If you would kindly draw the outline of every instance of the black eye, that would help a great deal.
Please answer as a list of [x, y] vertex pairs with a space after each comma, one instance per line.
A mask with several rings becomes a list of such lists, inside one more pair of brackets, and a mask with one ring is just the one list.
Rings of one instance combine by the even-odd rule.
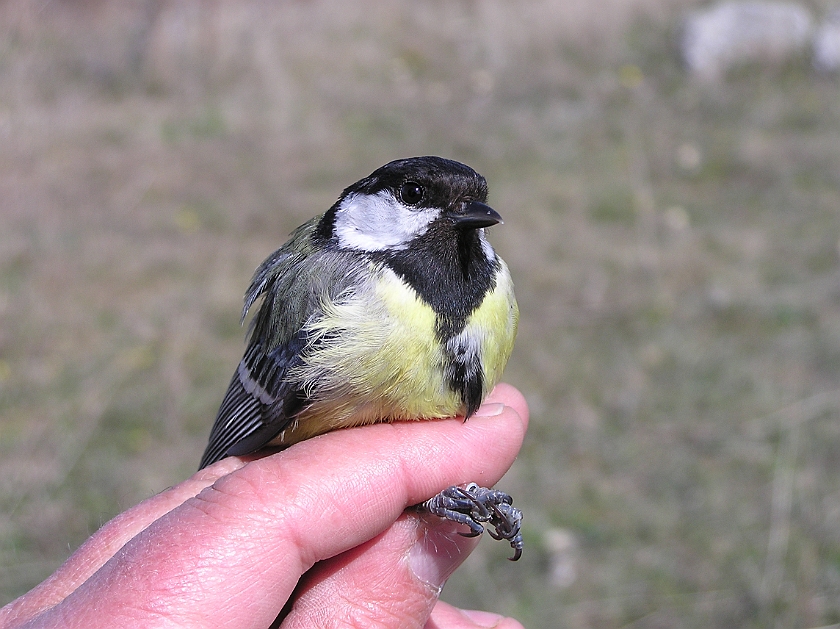
[[413, 181], [409, 181], [402, 184], [399, 192], [401, 200], [408, 205], [416, 205], [422, 200], [424, 193], [423, 187], [419, 184]]

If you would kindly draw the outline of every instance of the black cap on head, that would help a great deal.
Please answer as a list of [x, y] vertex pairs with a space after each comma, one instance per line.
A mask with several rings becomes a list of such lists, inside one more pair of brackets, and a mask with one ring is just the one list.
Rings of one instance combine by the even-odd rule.
[[417, 207], [439, 207], [443, 209], [449, 208], [458, 203], [475, 201], [484, 203], [488, 192], [486, 180], [470, 167], [456, 161], [434, 156], [423, 156], [392, 161], [376, 170], [368, 176], [344, 190], [342, 197], [350, 193], [374, 194], [384, 189], [391, 189], [397, 196], [404, 184], [413, 182], [419, 184], [423, 189], [422, 198], [416, 203]]

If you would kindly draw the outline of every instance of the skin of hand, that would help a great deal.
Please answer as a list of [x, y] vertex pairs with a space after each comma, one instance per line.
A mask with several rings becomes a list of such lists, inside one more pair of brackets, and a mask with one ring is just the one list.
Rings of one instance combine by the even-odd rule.
[[521, 446], [528, 420], [527, 402], [515, 388], [501, 383], [469, 421], [458, 419], [373, 425], [327, 433], [265, 457], [230, 457], [117, 516], [86, 541], [49, 579], [0, 610], [0, 628], [71, 627], [88, 628], [163, 627], [268, 628], [285, 604], [288, 612], [281, 627], [421, 627], [443, 629], [485, 627], [520, 628], [519, 622], [486, 612], [461, 610], [437, 600], [444, 583], [479, 542], [457, 534], [466, 528], [407, 509], [451, 485], [474, 481], [492, 487], [509, 468]]

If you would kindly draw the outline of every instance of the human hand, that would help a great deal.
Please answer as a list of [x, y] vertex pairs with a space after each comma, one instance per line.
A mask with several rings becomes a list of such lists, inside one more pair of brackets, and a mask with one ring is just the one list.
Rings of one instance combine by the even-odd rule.
[[453, 485], [471, 481], [492, 487], [512, 464], [524, 437], [529, 411], [520, 393], [508, 385], [499, 385], [473, 418], [373, 425], [327, 433], [261, 459], [230, 457], [117, 516], [92, 536], [46, 581], [0, 610], [0, 628], [45, 627], [214, 627], [266, 629], [286, 606], [282, 627], [324, 627], [353, 626], [451, 628], [483, 627], [516, 628], [520, 623], [488, 613], [463, 611], [436, 600], [445, 581], [478, 543], [457, 533], [462, 527], [406, 509]]

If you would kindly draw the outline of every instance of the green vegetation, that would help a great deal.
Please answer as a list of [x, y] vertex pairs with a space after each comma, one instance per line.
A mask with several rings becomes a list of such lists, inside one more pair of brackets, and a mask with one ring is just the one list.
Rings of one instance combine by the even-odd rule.
[[[393, 158], [432, 153], [464, 161], [489, 178], [491, 203], [506, 220], [490, 237], [512, 268], [522, 313], [521, 335], [505, 378], [525, 391], [532, 408], [532, 428], [520, 459], [501, 484], [525, 511], [526, 553], [518, 565], [504, 561], [509, 548], [485, 541], [443, 594], [458, 605], [514, 614], [530, 627], [816, 627], [840, 620], [840, 80], [814, 75], [802, 59], [781, 67], [740, 69], [718, 85], [697, 84], [681, 72], [674, 45], [679, 15], [691, 2], [452, 2], [440, 0], [385, 5], [358, 0], [341, 3], [153, 3], [157, 11], [141, 11], [142, 3], [4, 3], [0, 16], [0, 604], [40, 582], [104, 520], [194, 472], [218, 404], [244, 345], [237, 318], [252, 269], [302, 221], [329, 206], [343, 187]], [[565, 533], [571, 578], [553, 581], [547, 529]]]

